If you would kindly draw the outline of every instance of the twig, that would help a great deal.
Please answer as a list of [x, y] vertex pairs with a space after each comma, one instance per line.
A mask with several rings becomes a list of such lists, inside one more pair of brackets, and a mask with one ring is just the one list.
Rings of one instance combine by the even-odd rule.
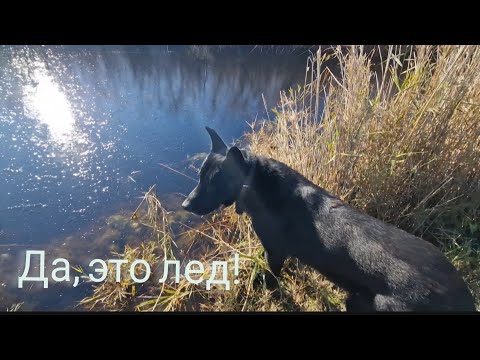
[[170, 167], [164, 164], [160, 163], [158, 163], [159, 165], [168, 169], [189, 179], [191, 179], [193, 181], [197, 182], [197, 180], [185, 174], [181, 173], [181, 172]]

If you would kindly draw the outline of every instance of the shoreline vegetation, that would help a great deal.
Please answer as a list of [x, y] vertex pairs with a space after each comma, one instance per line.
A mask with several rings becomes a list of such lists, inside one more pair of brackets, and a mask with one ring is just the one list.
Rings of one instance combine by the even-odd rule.
[[[308, 61], [305, 76], [305, 85], [282, 93], [280, 102], [274, 111], [276, 118], [251, 124], [251, 131], [242, 137], [242, 143], [256, 153], [274, 158], [287, 164], [315, 183], [340, 197], [360, 210], [412, 233], [438, 246], [462, 274], [480, 307], [480, 46], [393, 46], [379, 53], [359, 46], [337, 48], [328, 52], [319, 51]], [[266, 288], [261, 275], [268, 271], [261, 245], [246, 215], [236, 215], [233, 206], [201, 218], [197, 225], [188, 224], [180, 217], [172, 217], [152, 187], [145, 195], [129, 222], [150, 229], [149, 239], [138, 246], [127, 245], [112, 256], [128, 260], [128, 266], [123, 267], [122, 282], [117, 283], [112, 270], [104, 282], [94, 285], [92, 294], [77, 305], [84, 310], [181, 311], [345, 311], [345, 293], [319, 273], [293, 259], [286, 260], [280, 283], [280, 290], [273, 293]], [[203, 279], [211, 279], [213, 261], [232, 261], [235, 253], [239, 254], [239, 273], [237, 278], [229, 269], [230, 291], [215, 283], [207, 292], [204, 281], [197, 285], [190, 284], [182, 275], [178, 284], [168, 277], [166, 282], [159, 283], [165, 260], [179, 260], [183, 268], [188, 261], [197, 260], [205, 264]], [[143, 284], [133, 283], [128, 270], [134, 259], [143, 259], [151, 265], [153, 275]], [[325, 63], [335, 61], [341, 71], [336, 77]], [[137, 277], [142, 277], [142, 268], [138, 268]], [[234, 277], [240, 281], [233, 285]]]

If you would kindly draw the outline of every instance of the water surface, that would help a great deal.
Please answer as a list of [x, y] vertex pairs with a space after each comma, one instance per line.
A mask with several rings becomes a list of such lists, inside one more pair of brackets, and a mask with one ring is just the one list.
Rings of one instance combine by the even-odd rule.
[[277, 105], [280, 91], [303, 83], [305, 62], [308, 54], [303, 51], [287, 54], [251, 52], [247, 49], [228, 49], [206, 57], [193, 56], [188, 47], [145, 46], [118, 47], [80, 46], [2, 46], [0, 52], [0, 312], [14, 301], [25, 301], [29, 309], [44, 310], [70, 309], [74, 301], [89, 291], [56, 286], [33, 293], [27, 289], [16, 289], [18, 272], [23, 271], [25, 249], [57, 248], [68, 243], [70, 256], [97, 255], [96, 235], [104, 231], [110, 215], [120, 211], [129, 212], [139, 203], [138, 197], [155, 183], [159, 194], [187, 194], [195, 184], [190, 180], [159, 165], [164, 164], [195, 178], [196, 174], [189, 166], [188, 156], [209, 150], [209, 138], [203, 127], [210, 126], [217, 130], [228, 144], [240, 137], [254, 120], [266, 118], [264, 99], [269, 109]]

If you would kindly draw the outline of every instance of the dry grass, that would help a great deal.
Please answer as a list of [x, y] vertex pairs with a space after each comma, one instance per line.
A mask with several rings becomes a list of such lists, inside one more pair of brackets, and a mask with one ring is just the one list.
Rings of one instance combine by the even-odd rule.
[[[79, 305], [86, 308], [90, 309], [100, 308], [106, 310], [122, 310], [132, 308], [132, 300], [138, 293], [142, 293], [141, 288], [148, 288], [149, 282], [138, 284], [132, 278], [130, 272], [130, 266], [136, 260], [144, 260], [149, 264], [151, 269], [154, 269], [162, 256], [170, 259], [174, 258], [172, 248], [173, 239], [171, 235], [171, 230], [168, 223], [166, 213], [155, 193], [155, 188], [151, 187], [145, 194], [141, 202], [136, 210], [133, 214], [131, 220], [151, 229], [151, 240], [143, 242], [139, 247], [133, 247], [126, 245], [123, 253], [112, 252], [114, 258], [126, 260], [128, 261], [121, 266], [120, 277], [120, 281], [117, 281], [116, 272], [116, 265], [112, 263], [108, 263], [108, 271], [106, 279], [94, 287], [92, 296], [82, 299]], [[146, 271], [143, 266], [135, 266], [135, 277], [142, 279]], [[74, 269], [79, 273], [83, 274], [83, 278], [88, 279], [83, 269], [79, 267]], [[146, 211], [141, 214], [141, 207], [146, 203]], [[96, 279], [100, 277], [100, 274], [95, 274]]]
[[[315, 183], [327, 189], [363, 211], [436, 243], [460, 270], [480, 305], [480, 255], [479, 251], [480, 193], [479, 169], [480, 159], [480, 46], [419, 46], [405, 48], [391, 47], [379, 66], [373, 67], [370, 54], [366, 54], [361, 47], [353, 47], [346, 51], [339, 49], [332, 55], [318, 55], [307, 65], [305, 87], [282, 94], [275, 120], [252, 125], [252, 132], [245, 137], [252, 151], [280, 160], [303, 174]], [[201, 226], [193, 229], [185, 225], [186, 236], [205, 245], [200, 259], [205, 264], [211, 264], [212, 260], [232, 260], [234, 251], [240, 254], [240, 284], [225, 292], [221, 287], [206, 291], [204, 285], [194, 286], [181, 279], [180, 284], [165, 284], [152, 287], [145, 302], [137, 306], [136, 310], [146, 310], [283, 311], [336, 311], [344, 309], [344, 294], [319, 274], [291, 259], [286, 264], [281, 281], [281, 291], [273, 294], [257, 278], [267, 271], [262, 248], [246, 216], [239, 216], [231, 209], [227, 209], [205, 220]], [[149, 203], [149, 224], [157, 234], [169, 233], [161, 207], [154, 198]], [[335, 76], [323, 63], [334, 55], [340, 67], [340, 75]], [[212, 270], [207, 268], [203, 277], [208, 279]], [[170, 251], [164, 247], [162, 255]]]
[[[89, 309], [100, 308], [108, 310], [123, 310], [128, 308], [131, 298], [136, 295], [137, 287], [141, 285], [133, 281], [129, 271], [131, 263], [138, 259], [144, 260], [152, 266], [158, 261], [158, 257], [155, 253], [158, 249], [158, 244], [153, 241], [143, 243], [139, 248], [133, 248], [128, 245], [126, 245], [123, 253], [112, 253], [118, 259], [127, 260], [127, 263], [121, 266], [120, 277], [120, 281], [116, 282], [116, 265], [112, 263], [108, 263], [108, 273], [106, 279], [94, 288], [93, 295], [82, 300], [79, 304]], [[143, 266], [135, 266], [135, 276], [142, 279], [145, 271]], [[100, 276], [96, 274], [95, 277], [98, 278]]]
[[[418, 47], [415, 54], [406, 54], [402, 63], [399, 54], [391, 53], [384, 66], [383, 75], [376, 76], [367, 56], [356, 47], [346, 54], [337, 53], [341, 67], [341, 75], [337, 78], [326, 69], [322, 70], [304, 92], [291, 92], [290, 96], [283, 94], [281, 104], [276, 121], [255, 128], [247, 137], [254, 152], [273, 157], [293, 167], [314, 182], [337, 194], [347, 201], [381, 219], [422, 234], [443, 217], [463, 218], [479, 208], [480, 120], [480, 47], [465, 46], [461, 47], [440, 47], [435, 53], [431, 47]], [[310, 66], [317, 70], [322, 69], [320, 61]], [[437, 59], [435, 63], [430, 62], [433, 56]], [[324, 102], [324, 111], [319, 112]]]
[[6, 309], [6, 312], [15, 312], [19, 311], [23, 304], [23, 302], [21, 303], [16, 303], [11, 306], [11, 307]]
[[[263, 254], [263, 249], [251, 226], [250, 220], [245, 216], [240, 217], [230, 208], [214, 215], [199, 226], [194, 228], [180, 222], [185, 231], [176, 235], [191, 239], [191, 244], [180, 264], [183, 270], [187, 261], [194, 259], [201, 261], [205, 266], [204, 272], [201, 276], [204, 280], [211, 279], [213, 261], [226, 261], [230, 264], [228, 277], [231, 282], [231, 289], [227, 292], [223, 284], [213, 284], [210, 290], [206, 291], [206, 280], [195, 286], [187, 281], [182, 272], [178, 283], [174, 282], [174, 277], [167, 277], [166, 282], [158, 283], [159, 277], [163, 275], [165, 260], [176, 259], [172, 246], [174, 238], [170, 226], [177, 221], [167, 219], [167, 213], [151, 188], [145, 195], [143, 203], [147, 210], [142, 212], [139, 205], [132, 218], [152, 230], [152, 240], [136, 248], [126, 246], [122, 254], [114, 253], [115, 257], [128, 260], [122, 267], [121, 282], [116, 282], [114, 264], [108, 265], [108, 276], [104, 281], [94, 286], [93, 294], [81, 301], [79, 305], [87, 309], [153, 311], [260, 311], [339, 310], [343, 309], [343, 293], [325, 280], [322, 276], [292, 260], [285, 266], [294, 269], [281, 278], [282, 292], [273, 294], [263, 283], [263, 276], [268, 270]], [[153, 270], [150, 280], [140, 286], [132, 281], [128, 270], [135, 259], [147, 260]], [[232, 263], [234, 253], [239, 254], [239, 284], [235, 286]], [[188, 250], [193, 248], [195, 243], [201, 243], [202, 251], [197, 255]], [[144, 275], [140, 273], [136, 276], [140, 278]]]

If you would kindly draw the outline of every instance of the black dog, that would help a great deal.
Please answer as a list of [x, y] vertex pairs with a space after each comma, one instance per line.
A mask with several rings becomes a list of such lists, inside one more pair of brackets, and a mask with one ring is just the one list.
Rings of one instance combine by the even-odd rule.
[[434, 245], [355, 209], [310, 181], [284, 164], [272, 159], [253, 155], [234, 146], [229, 149], [214, 130], [206, 127], [212, 141], [212, 150], [202, 165], [199, 184], [181, 205], [188, 211], [201, 215], [208, 214], [222, 205], [229, 206], [235, 202], [237, 214], [245, 212], [251, 216], [253, 226], [264, 247], [268, 263], [273, 274], [278, 275], [287, 256], [291, 256], [316, 269], [339, 286], [348, 291], [347, 311], [476, 311], [474, 301], [467, 286], [454, 267]]

